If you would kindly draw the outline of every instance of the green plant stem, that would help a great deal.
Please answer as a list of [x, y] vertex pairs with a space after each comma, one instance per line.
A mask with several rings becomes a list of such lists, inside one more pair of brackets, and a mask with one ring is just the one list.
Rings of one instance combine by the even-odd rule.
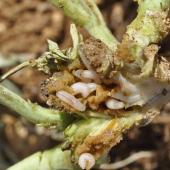
[[[38, 152], [28, 157], [14, 165], [7, 169], [8, 170], [80, 170], [79, 166], [75, 165], [71, 160], [71, 151], [67, 150], [68, 151], [62, 151], [59, 145], [58, 147], [57, 147], [53, 149], [42, 152]], [[97, 164], [105, 163], [107, 162], [106, 155], [103, 157], [99, 160], [98, 160]]]
[[63, 9], [64, 13], [72, 19], [73, 19], [73, 21], [83, 27], [93, 36], [98, 39], [99, 39], [105, 43], [109, 47], [114, 51], [116, 50], [118, 42], [107, 27], [101, 14], [98, 8], [93, 0], [83, 0], [85, 1], [79, 0], [50, 0], [50, 2], [51, 2], [58, 7]]
[[[112, 119], [108, 120], [104, 119], [100, 119], [92, 118], [81, 120], [77, 122], [72, 124], [66, 128], [65, 133], [67, 140], [68, 143], [71, 143], [71, 150], [73, 150], [75, 160], [78, 160], [80, 154], [88, 152], [92, 154], [96, 159], [97, 160], [98, 159], [106, 153], [115, 145], [120, 142], [122, 138], [122, 134], [133, 126], [138, 124], [143, 118], [143, 115], [141, 114], [137, 111], [132, 111], [134, 112], [127, 112], [120, 117], [116, 117]], [[96, 147], [99, 146], [101, 147]]]
[[7, 169], [8, 170], [80, 170], [80, 169], [71, 163], [71, 155], [70, 151], [64, 151], [64, 152], [59, 148], [61, 147], [58, 147], [47, 151], [41, 152], [36, 153], [30, 156], [22, 161]]
[[30, 61], [27, 61], [22, 63], [10, 70], [5, 74], [1, 77], [0, 78], [0, 82], [4, 80], [13, 74], [22, 69], [29, 66], [30, 65]]
[[67, 124], [73, 120], [72, 116], [68, 114], [60, 112], [60, 111], [49, 109], [44, 108], [36, 104], [31, 103], [26, 101], [19, 96], [9, 90], [1, 85], [0, 86], [0, 104], [1, 104], [11, 109], [19, 114], [28, 120], [37, 124], [41, 124], [47, 126], [53, 125], [57, 125], [61, 127], [63, 127], [67, 126]]
[[[95, 157], [97, 161], [103, 161], [99, 159], [113, 146], [119, 142], [122, 137], [123, 133], [134, 125], [139, 123], [142, 119], [142, 115], [135, 113], [129, 113], [119, 118], [115, 118], [111, 120], [100, 119], [92, 118], [82, 120], [74, 123], [69, 126], [65, 131], [65, 133], [69, 140], [69, 142], [72, 142], [72, 146], [76, 146], [75, 147], [70, 150], [62, 151], [60, 145], [56, 148], [47, 151], [41, 152], [36, 153], [29, 157], [16, 164], [8, 169], [6, 170], [45, 170], [78, 170], [80, 169], [76, 164], [71, 161], [72, 155], [77, 160], [79, 156], [78, 149], [80, 147], [84, 144], [86, 147], [87, 138], [92, 138], [92, 143], [88, 143], [88, 149], [91, 149], [92, 146], [94, 151], [85, 149], [84, 152], [91, 152]], [[101, 152], [95, 153], [95, 144], [98, 146], [103, 139], [108, 137], [112, 140], [107, 143]], [[74, 150], [74, 155], [70, 154], [72, 149]]]
[[[128, 59], [136, 61], [136, 63], [142, 67], [144, 63], [143, 52], [144, 52], [144, 48], [151, 44], [158, 43], [167, 35], [170, 29], [170, 24], [167, 18], [168, 16], [168, 10], [170, 6], [170, 0], [137, 0], [139, 5], [138, 12], [138, 14], [135, 20], [127, 27], [127, 31], [120, 46], [118, 47], [119, 51], [118, 55], [119, 55], [124, 59], [122, 60], [126, 60]], [[123, 61], [126, 62], [128, 61]]]

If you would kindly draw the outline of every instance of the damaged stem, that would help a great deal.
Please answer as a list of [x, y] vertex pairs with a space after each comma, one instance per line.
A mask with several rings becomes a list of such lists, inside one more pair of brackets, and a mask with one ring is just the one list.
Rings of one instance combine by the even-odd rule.
[[168, 10], [170, 6], [170, 0], [137, 0], [139, 5], [138, 10], [138, 14], [136, 18], [127, 28], [126, 34], [124, 35], [123, 40], [119, 47], [118, 48], [118, 57], [122, 59], [122, 62], [127, 63], [130, 61], [135, 61], [139, 67], [143, 67], [144, 63], [144, 50], [148, 45], [158, 43], [167, 35], [170, 30], [170, 24], [168, 16]]
[[138, 125], [143, 118], [142, 114], [134, 111], [130, 113], [127, 112], [121, 117], [114, 118], [110, 120], [97, 118], [91, 118], [79, 121], [70, 125], [65, 131], [65, 134], [67, 138], [67, 142], [70, 143], [71, 148], [68, 148], [74, 151], [73, 155], [76, 161], [78, 161], [79, 157], [84, 153], [89, 153], [93, 155], [96, 161], [98, 159], [111, 149], [111, 147], [112, 147], [118, 143], [119, 143], [122, 138], [122, 134], [133, 126]]

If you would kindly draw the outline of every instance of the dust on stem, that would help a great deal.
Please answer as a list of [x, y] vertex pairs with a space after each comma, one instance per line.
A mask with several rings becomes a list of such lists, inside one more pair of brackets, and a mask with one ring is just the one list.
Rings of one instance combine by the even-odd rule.
[[153, 44], [157, 44], [167, 35], [170, 30], [170, 22], [168, 16], [168, 10], [170, 6], [170, 0], [158, 0], [154, 1], [146, 0], [137, 0], [139, 5], [138, 10], [138, 14], [136, 18], [133, 21], [127, 28], [126, 34], [124, 35], [122, 43], [119, 46], [117, 52], [117, 57], [122, 60], [123, 63], [126, 64], [133, 62], [139, 67], [142, 68], [148, 65], [149, 56], [145, 55], [144, 52], [145, 48], [148, 47]]

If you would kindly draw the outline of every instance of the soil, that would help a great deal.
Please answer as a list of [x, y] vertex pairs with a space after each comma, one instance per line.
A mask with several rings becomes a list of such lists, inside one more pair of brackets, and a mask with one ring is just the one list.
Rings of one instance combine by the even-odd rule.
[[[35, 58], [42, 54], [47, 48], [47, 39], [51, 39], [59, 43], [59, 44], [62, 49], [71, 45], [71, 41], [69, 33], [69, 26], [71, 22], [68, 18], [64, 16], [62, 12], [51, 5], [45, 0], [0, 0], [0, 53], [4, 56], [9, 56], [14, 54], [21, 55], [25, 59], [26, 56], [33, 55]], [[126, 167], [122, 168], [122, 170], [170, 170], [170, 105], [163, 110], [161, 115], [156, 118], [152, 123], [144, 127], [131, 129], [122, 142], [111, 150], [110, 155], [112, 162], [123, 159], [135, 152], [144, 151], [152, 151], [156, 154], [153, 159], [142, 159]], [[42, 150], [50, 148], [56, 144], [56, 137], [62, 139], [61, 133], [54, 135], [53, 131], [44, 128], [36, 127], [25, 120], [19, 117], [14, 113], [6, 108], [0, 106], [0, 170], [4, 170], [6, 168], [38, 150]], [[131, 0], [104, 0], [99, 0], [98, 2], [107, 23], [111, 30], [119, 40], [121, 40], [128, 24], [135, 18], [137, 11], [137, 5]], [[23, 97], [30, 100], [44, 105], [44, 102], [40, 93], [40, 85], [47, 77], [47, 76], [33, 69], [25, 69], [12, 76], [10, 80], [17, 89], [19, 90]], [[170, 56], [170, 35], [162, 42], [160, 52]], [[82, 29], [79, 30], [86, 36], [89, 35]], [[0, 69], [0, 74], [10, 68]]]

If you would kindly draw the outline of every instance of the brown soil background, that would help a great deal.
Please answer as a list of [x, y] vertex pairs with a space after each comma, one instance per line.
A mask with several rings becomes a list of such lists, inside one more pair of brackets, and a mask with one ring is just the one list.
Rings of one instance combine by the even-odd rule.
[[[45, 0], [0, 0], [0, 53], [9, 60], [14, 55], [18, 62], [22, 60], [26, 60], [33, 57], [37, 57], [46, 50], [47, 46], [46, 40], [51, 39], [59, 43], [60, 47], [63, 48], [70, 46], [71, 44], [69, 32], [69, 26], [71, 22], [68, 18], [64, 16], [62, 12], [51, 5]], [[144, 127], [132, 129], [124, 138], [125, 139], [110, 152], [112, 162], [123, 159], [135, 152], [144, 151], [154, 151], [155, 155], [153, 159], [142, 159], [122, 169], [123, 170], [170, 170], [170, 107], [165, 107], [161, 115], [156, 118], [152, 123]], [[0, 170], [4, 170], [6, 168], [38, 150], [42, 150], [50, 148], [57, 143], [56, 138], [61, 138], [60, 133], [55, 134], [53, 130], [36, 127], [25, 120], [19, 117], [14, 113], [6, 108], [0, 106]], [[137, 11], [137, 5], [131, 0], [99, 0], [98, 2], [109, 28], [120, 41], [123, 34], [126, 30], [126, 26], [135, 18]], [[39, 91], [40, 84], [47, 76], [32, 69], [25, 69], [12, 76], [10, 80], [18, 89], [23, 97], [30, 100], [45, 105]], [[161, 48], [160, 52], [167, 56], [170, 55], [170, 37], [168, 37], [160, 44]], [[4, 73], [9, 68], [0, 68], [0, 74]], [[86, 37], [88, 35], [84, 30], [80, 29]]]

